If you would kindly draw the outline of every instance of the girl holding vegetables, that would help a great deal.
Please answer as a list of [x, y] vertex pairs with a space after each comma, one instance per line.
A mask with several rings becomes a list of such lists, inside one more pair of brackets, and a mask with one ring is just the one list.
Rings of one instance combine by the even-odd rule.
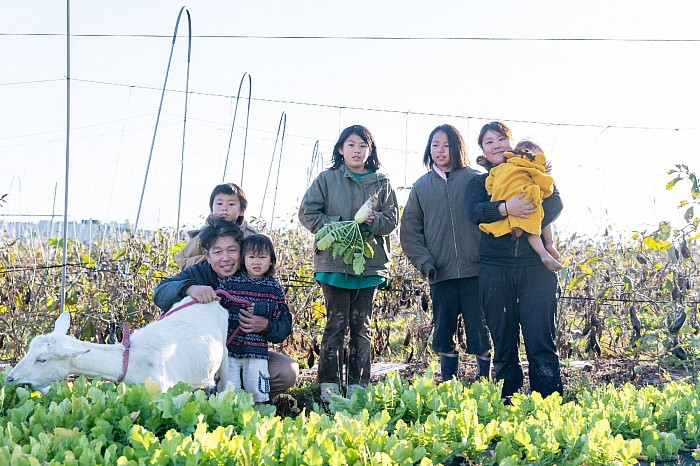
[[347, 396], [350, 397], [356, 388], [367, 385], [370, 379], [371, 355], [370, 319], [375, 291], [378, 285], [382, 284], [390, 262], [390, 242], [388, 236], [397, 226], [398, 210], [396, 195], [386, 175], [379, 170], [380, 166], [375, 142], [368, 129], [359, 124], [344, 129], [334, 147], [331, 167], [319, 174], [307, 190], [301, 202], [299, 213], [300, 223], [314, 234], [331, 222], [354, 220], [357, 212], [369, 198], [376, 194], [371, 213], [357, 217], [364, 239], [370, 251], [360, 273], [339, 254], [331, 248], [323, 250], [316, 248], [314, 259], [315, 278], [321, 284], [326, 308], [326, 324], [321, 343], [317, 377], [323, 401], [329, 402], [332, 395], [341, 395], [341, 376], [345, 333], [349, 327], [350, 334], [348, 365]]

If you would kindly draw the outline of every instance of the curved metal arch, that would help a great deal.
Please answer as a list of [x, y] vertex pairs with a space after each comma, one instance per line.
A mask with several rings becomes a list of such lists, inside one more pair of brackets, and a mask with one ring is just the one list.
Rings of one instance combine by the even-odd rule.
[[191, 17], [189, 11], [185, 10], [187, 14], [188, 22], [188, 42], [187, 65], [186, 77], [185, 98], [183, 121], [182, 143], [181, 154], [180, 173], [178, 195], [178, 199], [177, 216], [175, 232], [177, 238], [180, 229], [181, 208], [183, 181], [185, 147], [187, 118], [188, 112], [189, 90], [190, 67], [191, 55], [191, 46], [192, 32]]
[[252, 76], [246, 71], [242, 76], [239, 85], [233, 117], [231, 125], [230, 133], [224, 168], [222, 179], [223, 184], [226, 180], [226, 175], [232, 139], [237, 113], [240, 96], [243, 83], [246, 76], [248, 77], [248, 85], [249, 89], [248, 94], [248, 99], [246, 119], [242, 158], [242, 162], [240, 184], [242, 187], [243, 183], [245, 162], [248, 132], [250, 109], [252, 97]]
[[[191, 53], [191, 41], [192, 37], [191, 28], [191, 17], [189, 12], [186, 7], [182, 7], [178, 14], [172, 40], [171, 48], [163, 86], [152, 139], [146, 170], [135, 223], [133, 235], [137, 234], [143, 200], [149, 172], [160, 118], [166, 88], [175, 45], [177, 37], [177, 33], [180, 21], [183, 11], [187, 11], [187, 15], [189, 27], [188, 56], [187, 78], [189, 83], [189, 61]], [[185, 101], [187, 105], [188, 90], [185, 94]], [[186, 116], [185, 123], [186, 125]], [[184, 142], [184, 134], [183, 139]]]
[[315, 170], [318, 170], [323, 164], [323, 157], [319, 150], [320, 141], [316, 140], [312, 151], [312, 155], [310, 164], [307, 170], [307, 187], [309, 186], [312, 180]]
[[287, 122], [286, 112], [283, 111], [280, 118], [271, 161], [262, 201], [260, 213], [260, 217], [262, 217], [262, 210], [265, 203], [265, 199], [271, 175], [271, 172], [275, 157], [275, 154], [277, 150], [277, 144], [280, 139], [280, 131], [281, 133], [281, 139], [278, 164], [277, 174], [275, 186], [275, 191], [269, 229], [271, 233], [274, 219], [274, 212], [276, 200], [280, 171], [283, 149], [284, 139], [286, 132], [286, 120]]

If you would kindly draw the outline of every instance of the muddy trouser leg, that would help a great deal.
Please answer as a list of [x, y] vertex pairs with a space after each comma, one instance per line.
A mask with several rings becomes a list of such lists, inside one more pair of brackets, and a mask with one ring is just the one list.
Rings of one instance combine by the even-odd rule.
[[496, 381], [503, 380], [502, 397], [507, 398], [523, 387], [523, 374], [518, 353], [520, 338], [520, 310], [517, 303], [516, 290], [512, 275], [515, 268], [496, 266], [481, 263], [479, 277], [479, 292], [488, 328], [490, 332], [494, 347], [493, 363]]
[[277, 396], [285, 392], [296, 383], [299, 373], [299, 366], [297, 362], [288, 356], [272, 351], [268, 351], [268, 369], [270, 376], [270, 400], [272, 400]]
[[457, 322], [460, 311], [460, 279], [451, 279], [436, 283], [430, 286], [431, 295], [433, 306], [433, 322], [434, 326], [432, 344], [433, 350], [439, 354], [440, 370], [443, 382], [458, 374], [459, 355], [455, 348], [455, 335], [458, 328]]
[[371, 345], [370, 322], [372, 307], [375, 291], [375, 287], [371, 287], [355, 290], [349, 290], [354, 295], [350, 305], [350, 317], [349, 321], [350, 329], [349, 357], [348, 366], [348, 385], [360, 385], [365, 386], [370, 382], [371, 362]]
[[531, 391], [537, 391], [544, 397], [556, 392], [563, 394], [563, 388], [560, 369], [560, 362], [556, 347], [556, 326], [555, 322], [557, 307], [556, 293], [558, 285], [557, 274], [540, 265], [519, 269], [522, 275], [518, 277], [519, 298], [521, 311], [520, 316], [523, 339], [529, 365], [529, 375]]
[[326, 309], [326, 323], [320, 347], [317, 378], [318, 383], [333, 383], [340, 384], [340, 377], [345, 334], [348, 326], [351, 303], [351, 298], [356, 294], [357, 290], [344, 289], [321, 283]]
[[476, 356], [477, 367], [476, 376], [490, 379], [491, 364], [491, 360], [490, 356], [482, 356], [482, 354], [488, 352], [491, 348], [491, 344], [489, 338], [489, 334], [479, 296], [479, 288], [478, 277], [470, 277], [458, 279], [459, 287], [459, 300], [466, 336], [466, 347], [467, 353]]

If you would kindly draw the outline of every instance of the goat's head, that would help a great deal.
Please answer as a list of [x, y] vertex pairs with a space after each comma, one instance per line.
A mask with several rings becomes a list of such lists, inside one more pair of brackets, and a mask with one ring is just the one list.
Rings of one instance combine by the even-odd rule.
[[30, 343], [27, 354], [21, 359], [5, 378], [6, 383], [16, 383], [29, 385], [45, 394], [52, 383], [63, 379], [71, 374], [72, 368], [71, 359], [76, 356], [88, 352], [86, 348], [78, 345], [78, 341], [67, 335], [70, 324], [70, 316], [68, 312], [64, 312], [57, 318], [53, 332], [35, 337]]

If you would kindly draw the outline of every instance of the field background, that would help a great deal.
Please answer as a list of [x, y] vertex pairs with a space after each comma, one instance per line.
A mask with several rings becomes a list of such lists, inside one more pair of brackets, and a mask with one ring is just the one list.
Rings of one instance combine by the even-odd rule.
[[[557, 344], [564, 363], [565, 382], [569, 393], [607, 382], [659, 385], [676, 378], [695, 380], [700, 342], [697, 251], [698, 219], [693, 211], [698, 202], [698, 180], [688, 166], [680, 165], [669, 171], [668, 189], [682, 190], [688, 199], [681, 203], [687, 223], [677, 228], [663, 221], [655, 231], [636, 232], [624, 238], [612, 232], [597, 238], [558, 235], [557, 244], [563, 258]], [[171, 230], [163, 229], [147, 236], [120, 234], [99, 235], [90, 243], [69, 238], [67, 243], [65, 308], [73, 314], [73, 334], [80, 339], [103, 343], [122, 341], [121, 322], [128, 321], [134, 329], [142, 326], [160, 314], [151, 299], [153, 290], [160, 280], [179, 271], [172, 255], [185, 244]], [[63, 239], [53, 237], [9, 237], [6, 231], [0, 245], [0, 363], [13, 364], [22, 357], [32, 336], [50, 331], [60, 308]], [[402, 255], [396, 231], [392, 236], [394, 256], [388, 288], [378, 292], [372, 321], [374, 361], [401, 364], [405, 375], [423, 374], [428, 363], [436, 359], [427, 343], [432, 330], [428, 285]], [[292, 219], [284, 228], [271, 231], [278, 255], [278, 279], [287, 289], [287, 297], [295, 321], [294, 334], [276, 348], [296, 358], [304, 369], [314, 367], [325, 319], [321, 289], [314, 283], [312, 263], [312, 236]], [[468, 380], [476, 369], [472, 360], [463, 356], [459, 377]], [[265, 231], [264, 220], [257, 225]], [[465, 344], [460, 331], [460, 345]]]

